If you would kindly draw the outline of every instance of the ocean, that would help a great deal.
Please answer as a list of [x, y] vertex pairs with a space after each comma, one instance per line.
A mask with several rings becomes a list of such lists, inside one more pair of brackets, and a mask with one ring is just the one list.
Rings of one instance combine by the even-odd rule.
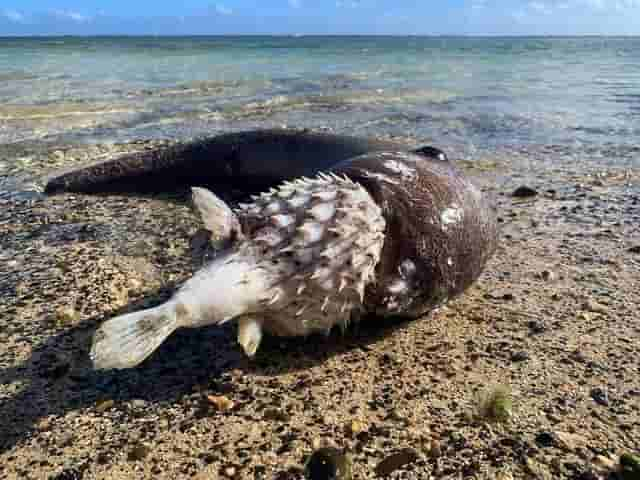
[[579, 156], [610, 164], [640, 165], [640, 37], [591, 37], [569, 38], [531, 37], [503, 38], [433, 37], [245, 37], [79, 37], [0, 38], [0, 144], [72, 144], [122, 142], [143, 139], [186, 139], [228, 131], [273, 126], [311, 127], [358, 135], [383, 135], [413, 138], [422, 143], [431, 143], [469, 159], [492, 152], [553, 147], [560, 155]]

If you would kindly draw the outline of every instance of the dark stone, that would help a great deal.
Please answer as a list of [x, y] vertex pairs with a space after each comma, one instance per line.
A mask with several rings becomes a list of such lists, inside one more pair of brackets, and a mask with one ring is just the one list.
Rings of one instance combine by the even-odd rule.
[[150, 452], [150, 448], [142, 444], [138, 444], [132, 448], [129, 452], [127, 457], [129, 461], [136, 461], [143, 460]]
[[640, 245], [637, 245], [630, 247], [628, 250], [629, 253], [640, 254]]
[[535, 196], [539, 193], [536, 190], [530, 187], [524, 185], [517, 188], [517, 189], [512, 192], [512, 196], [518, 198], [526, 198]]
[[389, 456], [383, 460], [376, 466], [375, 471], [376, 475], [381, 476], [387, 476], [396, 471], [414, 462], [418, 459], [418, 455], [416, 451], [410, 448], [406, 448]]
[[516, 351], [518, 352], [513, 352], [511, 356], [511, 361], [514, 362], [521, 362], [529, 360], [530, 356], [526, 351]]
[[536, 435], [535, 440], [536, 444], [544, 448], [557, 446], [557, 441], [555, 437], [552, 433], [548, 432], [541, 432]]
[[328, 447], [319, 449], [314, 452], [308, 460], [305, 466], [305, 474], [308, 480], [349, 480], [351, 477], [350, 461], [347, 454], [337, 449]]
[[530, 332], [534, 334], [539, 334], [545, 332], [547, 329], [546, 325], [541, 321], [533, 320], [532, 320], [527, 323], [528, 328], [532, 331]]
[[603, 389], [599, 387], [591, 389], [590, 395], [594, 401], [600, 405], [605, 406], [609, 406], [609, 398], [607, 392]]

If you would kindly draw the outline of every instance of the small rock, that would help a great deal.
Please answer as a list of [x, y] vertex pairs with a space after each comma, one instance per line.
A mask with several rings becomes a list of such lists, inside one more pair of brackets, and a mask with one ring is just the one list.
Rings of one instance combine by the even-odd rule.
[[57, 309], [55, 313], [55, 319], [57, 323], [62, 325], [72, 323], [76, 321], [80, 318], [80, 314], [73, 307], [69, 306], [62, 306]]
[[409, 447], [389, 456], [383, 460], [376, 466], [375, 471], [376, 475], [381, 476], [387, 476], [396, 471], [416, 461], [419, 457], [417, 452]]
[[615, 470], [617, 463], [614, 459], [601, 455], [597, 455], [597, 456], [593, 458], [592, 463], [593, 464], [600, 469], [607, 472]]
[[511, 472], [507, 471], [499, 471], [501, 472], [497, 472], [495, 478], [497, 480], [513, 480], [513, 476]]
[[103, 413], [110, 409], [114, 407], [115, 403], [114, 400], [108, 399], [110, 400], [106, 400], [99, 402], [96, 406], [96, 411], [99, 413]]
[[362, 432], [366, 430], [367, 428], [366, 424], [358, 420], [353, 420], [347, 424], [346, 429], [349, 435], [354, 436], [355, 436]]
[[588, 439], [580, 435], [570, 433], [561, 431], [556, 431], [558, 432], [554, 432], [554, 436], [558, 445], [562, 448], [569, 451], [574, 451], [579, 448], [585, 447], [588, 443]]
[[130, 404], [132, 408], [145, 408], [147, 404], [147, 402], [141, 399], [133, 399]]
[[270, 421], [287, 422], [292, 418], [289, 414], [277, 408], [267, 408], [263, 413], [263, 419]]
[[547, 328], [543, 321], [534, 320], [530, 320], [527, 324], [528, 328], [530, 329], [532, 333], [537, 334], [539, 334], [544, 332], [548, 329]]
[[224, 475], [231, 478], [235, 476], [237, 472], [236, 468], [232, 466], [230, 466], [224, 469]]
[[598, 313], [603, 313], [603, 314], [608, 312], [608, 309], [604, 306], [590, 299], [586, 301], [585, 301], [582, 306], [583, 309], [589, 312]]
[[206, 397], [208, 402], [212, 405], [219, 411], [227, 411], [233, 408], [235, 404], [232, 400], [225, 396], [219, 396], [209, 395]]
[[536, 435], [535, 440], [536, 444], [543, 448], [545, 448], [557, 446], [557, 442], [555, 437], [552, 433], [548, 432], [541, 432]]
[[595, 402], [603, 406], [609, 406], [609, 400], [608, 393], [603, 389], [599, 387], [591, 389], [590, 395]]
[[137, 444], [128, 452], [127, 459], [130, 461], [138, 461], [142, 460], [150, 453], [151, 449], [143, 444]]
[[64, 448], [72, 445], [75, 439], [75, 438], [74, 434], [69, 432], [70, 433], [65, 433], [60, 436], [57, 442], [57, 445], [62, 448]]
[[441, 456], [442, 454], [442, 446], [439, 440], [432, 440], [428, 452], [429, 457], [433, 458], [437, 458]]
[[543, 480], [547, 480], [547, 479], [551, 480], [551, 475], [547, 468], [541, 463], [538, 462], [532, 458], [528, 457], [525, 462], [525, 468], [534, 478], [538, 478]]
[[628, 253], [640, 254], [640, 245], [635, 245], [627, 249]]
[[521, 362], [526, 361], [530, 359], [530, 356], [528, 352], [524, 351], [518, 351], [516, 352], [512, 352], [511, 359], [512, 362]]
[[540, 272], [540, 278], [545, 281], [550, 282], [555, 281], [557, 277], [555, 273], [552, 271], [548, 270], [544, 270]]
[[530, 187], [524, 185], [519, 187], [512, 192], [512, 196], [518, 198], [526, 198], [535, 196], [539, 193], [536, 190]]
[[326, 447], [317, 450], [312, 454], [306, 463], [305, 468], [305, 474], [308, 480], [351, 480], [351, 461], [349, 455], [335, 448], [330, 447]]

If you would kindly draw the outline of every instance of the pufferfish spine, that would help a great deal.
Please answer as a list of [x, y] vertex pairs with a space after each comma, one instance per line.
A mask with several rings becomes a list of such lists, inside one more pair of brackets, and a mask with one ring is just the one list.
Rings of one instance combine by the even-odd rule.
[[169, 301], [157, 307], [120, 316], [105, 322], [96, 333], [90, 356], [96, 368], [128, 368], [143, 362], [176, 328], [220, 324], [232, 319], [239, 319], [238, 341], [249, 356], [255, 355], [264, 330], [274, 335], [295, 336], [328, 331], [335, 325], [345, 326], [362, 312], [365, 288], [375, 281], [375, 271], [383, 248], [386, 223], [379, 207], [363, 187], [346, 177], [321, 174], [313, 179], [304, 178], [285, 183], [253, 199], [251, 203], [242, 205], [234, 212], [211, 192], [200, 188], [193, 188], [194, 203], [202, 215], [205, 227], [214, 232], [217, 240], [234, 237], [235, 241], [227, 251], [187, 281]]
[[251, 256], [257, 248], [262, 257], [259, 268], [269, 273], [273, 280], [273, 287], [261, 301], [260, 311], [250, 313], [264, 329], [276, 335], [297, 336], [319, 331], [328, 332], [333, 325], [344, 327], [360, 313], [366, 286], [375, 281], [375, 268], [379, 260], [384, 241], [385, 222], [379, 207], [361, 185], [333, 175], [320, 175], [315, 179], [301, 179], [284, 184], [279, 188], [255, 198], [253, 203], [242, 206], [238, 213], [245, 234], [254, 240], [244, 243], [240, 250]]

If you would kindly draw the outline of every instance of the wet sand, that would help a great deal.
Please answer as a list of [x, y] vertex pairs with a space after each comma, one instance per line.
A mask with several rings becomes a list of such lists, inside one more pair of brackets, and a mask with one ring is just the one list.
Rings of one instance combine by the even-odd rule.
[[[375, 478], [381, 462], [400, 451], [392, 478], [561, 479], [614, 478], [621, 454], [637, 452], [640, 445], [640, 170], [580, 161], [555, 163], [553, 148], [533, 154], [523, 151], [459, 163], [494, 200], [502, 224], [501, 246], [478, 283], [463, 296], [414, 323], [372, 320], [346, 332], [295, 340], [267, 339], [254, 361], [246, 360], [235, 342], [235, 325], [178, 332], [139, 368], [120, 372], [93, 372], [88, 365], [87, 348], [96, 325], [116, 314], [161, 302], [202, 263], [206, 242], [198, 220], [183, 194], [135, 197], [123, 195], [45, 197], [27, 193], [0, 196], [0, 478], [209, 478], [272, 479], [301, 478], [306, 457], [318, 446], [334, 446], [349, 452], [354, 479]], [[153, 147], [156, 143], [143, 141], [131, 144], [40, 148], [1, 147], [5, 175], [27, 182], [53, 170], [124, 151]], [[486, 400], [496, 390], [507, 392], [506, 419], [487, 419]], [[537, 195], [518, 199], [510, 194], [522, 184], [536, 189]]]

